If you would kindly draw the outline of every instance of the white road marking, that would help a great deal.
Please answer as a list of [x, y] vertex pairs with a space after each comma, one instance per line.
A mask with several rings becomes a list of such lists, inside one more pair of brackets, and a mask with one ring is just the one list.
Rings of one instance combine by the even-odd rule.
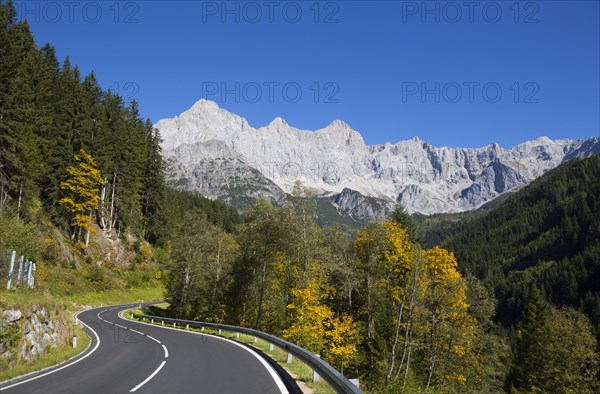
[[163, 348], [165, 353], [165, 358], [168, 358], [168, 351], [165, 345], [162, 345]]
[[161, 342], [155, 338], [147, 334], [145, 334], [147, 337], [151, 339], [160, 344], [161, 344]]
[[130, 332], [131, 331], [137, 334], [141, 335], [145, 335], [145, 334], [132, 328], [130, 328]]
[[132, 389], [131, 388], [130, 392], [134, 392], [144, 385], [145, 384], [155, 376], [164, 366], [166, 362], [167, 361], [163, 361], [157, 369], [149, 376], [143, 381]]

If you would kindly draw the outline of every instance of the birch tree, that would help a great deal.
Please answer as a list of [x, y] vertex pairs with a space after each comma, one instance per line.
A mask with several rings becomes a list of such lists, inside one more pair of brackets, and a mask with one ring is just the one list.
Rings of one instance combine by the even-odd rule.
[[89, 243], [90, 232], [93, 230], [92, 225], [92, 218], [93, 212], [99, 208], [100, 200], [100, 187], [105, 183], [97, 167], [95, 159], [82, 149], [75, 156], [75, 161], [74, 165], [67, 167], [67, 177], [65, 181], [61, 182], [60, 186], [63, 191], [67, 192], [68, 196], [58, 200], [72, 216], [71, 224], [73, 228], [72, 238], [80, 241], [82, 231], [85, 231], [85, 248]]

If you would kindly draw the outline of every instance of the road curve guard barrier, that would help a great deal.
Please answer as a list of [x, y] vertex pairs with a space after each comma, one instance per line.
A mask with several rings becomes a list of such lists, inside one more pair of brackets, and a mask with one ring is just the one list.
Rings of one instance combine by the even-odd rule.
[[362, 390], [353, 383], [337, 370], [311, 352], [299, 346], [272, 335], [256, 330], [249, 328], [213, 323], [167, 318], [155, 316], [139, 314], [134, 314], [135, 317], [148, 320], [161, 321], [167, 323], [175, 323], [179, 325], [187, 325], [190, 327], [202, 328], [202, 327], [220, 330], [251, 335], [264, 340], [276, 346], [301, 360], [326, 381], [337, 393], [362, 394]]

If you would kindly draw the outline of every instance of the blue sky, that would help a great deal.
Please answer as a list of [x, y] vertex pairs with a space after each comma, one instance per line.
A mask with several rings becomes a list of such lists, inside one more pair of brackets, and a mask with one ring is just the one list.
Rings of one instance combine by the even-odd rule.
[[318, 129], [339, 118], [361, 133], [368, 144], [400, 141], [416, 135], [435, 145], [472, 147], [497, 142], [506, 147], [544, 135], [554, 138], [584, 138], [600, 135], [600, 10], [598, 1], [584, 1], [476, 2], [371, 1], [228, 2], [216, 1], [58, 1], [14, 1], [22, 17], [27, 17], [38, 43], [53, 43], [61, 60], [68, 54], [84, 73], [94, 70], [104, 88], [112, 88], [128, 99], [138, 99], [142, 115], [153, 120], [176, 116], [202, 97], [216, 101], [219, 105], [246, 118], [252, 126], [261, 127], [279, 115], [298, 128]]

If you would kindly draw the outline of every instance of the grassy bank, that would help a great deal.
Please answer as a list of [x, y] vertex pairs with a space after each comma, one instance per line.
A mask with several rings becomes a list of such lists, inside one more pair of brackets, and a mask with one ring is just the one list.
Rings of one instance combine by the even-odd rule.
[[155, 286], [145, 287], [102, 291], [98, 292], [90, 292], [78, 295], [66, 296], [58, 296], [49, 292], [40, 292], [22, 289], [8, 291], [4, 290], [0, 290], [0, 307], [8, 309], [13, 308], [24, 308], [36, 305], [46, 306], [48, 308], [69, 310], [74, 313], [83, 306], [94, 306], [131, 303], [145, 301], [157, 301], [163, 299], [163, 288]]

